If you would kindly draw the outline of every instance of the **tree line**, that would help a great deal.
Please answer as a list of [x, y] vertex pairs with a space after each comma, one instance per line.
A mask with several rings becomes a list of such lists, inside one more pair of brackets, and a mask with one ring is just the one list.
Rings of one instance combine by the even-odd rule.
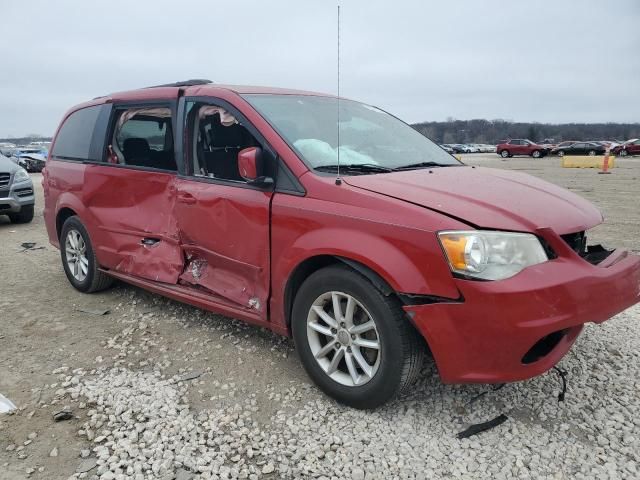
[[534, 141], [553, 140], [557, 142], [567, 140], [618, 140], [622, 141], [640, 137], [640, 123], [578, 123], [556, 124], [516, 122], [501, 119], [491, 120], [482, 119], [464, 120], [449, 119], [441, 122], [422, 122], [411, 125], [418, 131], [432, 140], [444, 144], [463, 143], [496, 144], [503, 140], [513, 138], [526, 138]]
[[[634, 138], [640, 138], [640, 123], [578, 123], [556, 124], [516, 122], [501, 119], [491, 120], [482, 119], [464, 120], [449, 119], [442, 122], [422, 122], [411, 125], [418, 131], [429, 138], [439, 143], [465, 143], [496, 144], [503, 140], [511, 138], [527, 138], [533, 141], [553, 140], [557, 142], [567, 140], [617, 140], [622, 141]], [[50, 141], [51, 138], [38, 135], [30, 135], [20, 138], [0, 138], [0, 142], [9, 142], [21, 145], [28, 144], [33, 141]]]

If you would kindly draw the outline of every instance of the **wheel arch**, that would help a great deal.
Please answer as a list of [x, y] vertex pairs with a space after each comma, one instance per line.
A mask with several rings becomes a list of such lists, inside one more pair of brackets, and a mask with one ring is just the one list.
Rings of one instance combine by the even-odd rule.
[[63, 207], [57, 212], [56, 217], [56, 236], [59, 240], [62, 230], [62, 228], [66, 220], [72, 216], [77, 216], [77, 214], [72, 208], [68, 207]]

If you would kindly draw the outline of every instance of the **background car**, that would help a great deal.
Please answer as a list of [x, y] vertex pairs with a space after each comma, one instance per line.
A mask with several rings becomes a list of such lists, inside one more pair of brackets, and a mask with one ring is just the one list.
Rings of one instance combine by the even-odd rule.
[[588, 155], [592, 156], [599, 155], [604, 155], [606, 151], [606, 147], [598, 143], [592, 142], [577, 142], [572, 144], [553, 149], [551, 153], [559, 156], [570, 155]]
[[513, 157], [515, 155], [527, 155], [536, 158], [540, 158], [546, 155], [549, 150], [543, 146], [535, 143], [527, 139], [512, 139], [510, 140], [501, 142], [497, 147], [496, 152], [503, 158]]
[[35, 199], [32, 180], [24, 169], [13, 162], [7, 157], [0, 155], [0, 214], [7, 215], [12, 223], [26, 223], [31, 222], [34, 216], [34, 209]]
[[628, 141], [621, 145], [619, 145], [613, 148], [612, 153], [615, 155], [623, 156], [632, 155], [640, 155], [640, 139], [633, 139]]

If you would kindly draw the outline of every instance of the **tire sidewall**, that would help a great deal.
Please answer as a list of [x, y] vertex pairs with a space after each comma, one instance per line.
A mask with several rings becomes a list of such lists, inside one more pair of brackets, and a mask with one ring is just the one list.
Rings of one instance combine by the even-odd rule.
[[[343, 403], [358, 408], [373, 408], [391, 398], [397, 391], [401, 380], [402, 364], [402, 343], [391, 318], [394, 314], [385, 302], [381, 300], [381, 293], [369, 282], [358, 274], [345, 268], [329, 268], [312, 274], [300, 288], [296, 296], [292, 313], [292, 328], [295, 345], [306, 371], [312, 379], [325, 393]], [[307, 336], [307, 316], [312, 303], [322, 294], [329, 291], [341, 291], [354, 297], [364, 306], [375, 322], [381, 346], [380, 353], [380, 364], [376, 375], [364, 385], [351, 387], [340, 384], [331, 379], [321, 368], [314, 357], [309, 346]]]
[[[61, 230], [60, 240], [59, 238], [60, 246], [61, 258], [66, 276], [73, 287], [82, 292], [89, 292], [95, 276], [97, 266], [95, 261], [95, 257], [91, 241], [88, 232], [77, 216], [72, 216], [65, 221]], [[86, 246], [86, 255], [88, 262], [88, 270], [87, 275], [83, 281], [78, 281], [69, 270], [66, 257], [66, 240], [68, 232], [73, 229], [78, 231], [82, 236]]]
[[535, 158], [540, 158], [541, 156], [541, 154], [539, 150], [534, 150], [532, 153], [532, 157]]
[[509, 152], [506, 150], [504, 150], [500, 152], [501, 157], [504, 158], [508, 158], [509, 156]]

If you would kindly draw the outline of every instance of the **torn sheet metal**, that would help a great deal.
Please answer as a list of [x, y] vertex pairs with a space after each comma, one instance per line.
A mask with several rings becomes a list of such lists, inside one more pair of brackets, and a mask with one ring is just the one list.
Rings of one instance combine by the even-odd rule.
[[184, 271], [179, 278], [182, 282], [204, 288], [242, 307], [261, 311], [262, 303], [255, 292], [259, 277], [259, 269], [255, 267], [223, 257], [212, 252], [206, 252], [195, 246], [185, 247], [187, 260]]

